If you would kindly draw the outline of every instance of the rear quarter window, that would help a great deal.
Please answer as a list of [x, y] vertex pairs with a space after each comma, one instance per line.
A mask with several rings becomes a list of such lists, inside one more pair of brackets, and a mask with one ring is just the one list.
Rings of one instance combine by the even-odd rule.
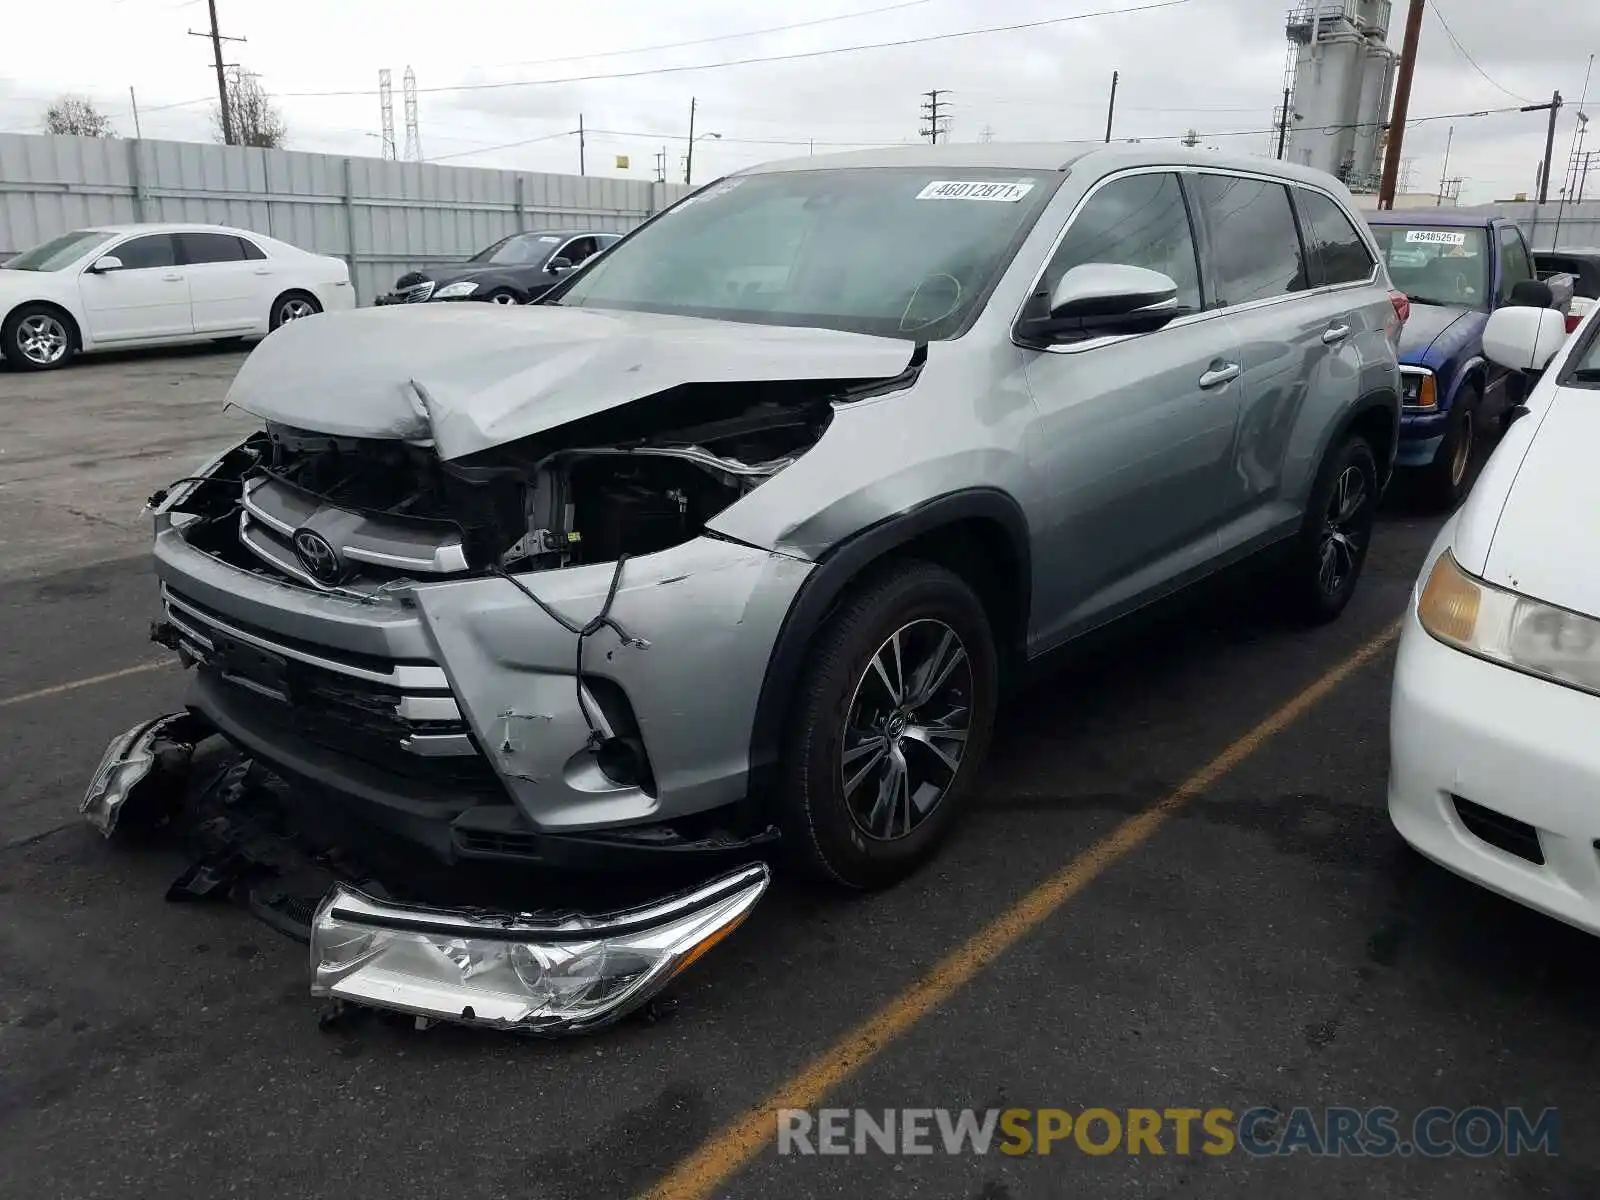
[[1342, 206], [1326, 195], [1301, 188], [1296, 191], [1312, 281], [1323, 286], [1360, 282], [1369, 279], [1375, 264], [1370, 250]]

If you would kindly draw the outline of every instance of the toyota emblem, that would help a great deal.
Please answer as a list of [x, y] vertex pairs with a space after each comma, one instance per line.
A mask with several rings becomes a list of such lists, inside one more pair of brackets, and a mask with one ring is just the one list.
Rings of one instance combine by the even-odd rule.
[[300, 562], [314, 579], [325, 584], [336, 584], [343, 578], [344, 566], [335, 548], [321, 535], [309, 529], [301, 529], [294, 534], [293, 543], [296, 554]]

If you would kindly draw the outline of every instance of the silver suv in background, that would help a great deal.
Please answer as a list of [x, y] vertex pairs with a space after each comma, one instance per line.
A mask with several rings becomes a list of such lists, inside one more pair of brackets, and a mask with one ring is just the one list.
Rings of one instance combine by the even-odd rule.
[[155, 553], [165, 611], [157, 635], [196, 666], [190, 712], [272, 771], [312, 789], [357, 828], [384, 828], [452, 862], [611, 863], [699, 851], [755, 857], [773, 839], [810, 873], [854, 889], [888, 884], [930, 857], [970, 795], [1004, 687], [1074, 640], [1257, 552], [1276, 552], [1284, 603], [1312, 622], [1337, 617], [1355, 588], [1395, 449], [1400, 399], [1395, 347], [1405, 311], [1344, 188], [1329, 176], [1277, 161], [1095, 144], [914, 146], [756, 166], [700, 189], [564, 280], [540, 304], [489, 311], [422, 304], [288, 325], [251, 353], [227, 398], [265, 424], [158, 504]]

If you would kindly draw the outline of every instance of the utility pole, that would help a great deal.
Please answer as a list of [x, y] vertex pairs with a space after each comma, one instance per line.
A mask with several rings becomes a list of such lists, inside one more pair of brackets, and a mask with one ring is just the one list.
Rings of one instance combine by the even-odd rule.
[[1111, 139], [1117, 90], [1119, 79], [1119, 72], [1114, 70], [1111, 84], [1104, 142], [1109, 143]]
[[579, 116], [578, 129], [580, 169], [580, 176], [586, 175], [585, 162], [585, 136], [584, 117], [581, 112]]
[[134, 86], [129, 86], [130, 101], [135, 129], [135, 135], [136, 139], [142, 139], [136, 96]]
[[1438, 191], [1436, 195], [1436, 207], [1441, 207], [1448, 178], [1448, 167], [1451, 147], [1453, 143], [1453, 125], [1448, 129], [1446, 146]]
[[242, 37], [232, 37], [220, 34], [215, 0], [207, 0], [210, 20], [210, 32], [188, 31], [189, 35], [210, 38], [214, 53], [214, 65], [218, 90], [221, 123], [223, 127], [224, 143], [229, 145], [237, 144], [228, 95], [221, 43], [225, 41], [243, 42], [248, 40]]
[[1290, 115], [1291, 89], [1286, 87], [1283, 91], [1283, 101], [1279, 123], [1276, 156], [1277, 160], [1282, 160], [1285, 152], [1287, 125]]
[[1395, 94], [1388, 132], [1385, 159], [1380, 185], [1378, 204], [1379, 209], [1392, 209], [1400, 165], [1403, 140], [1426, 0], [1410, 0], [1401, 56], [1396, 77]]
[[695, 98], [691, 96], [691, 103], [688, 132], [688, 147], [685, 160], [685, 174], [684, 183], [689, 186], [692, 182], [692, 164], [695, 135], [695, 122], [697, 103]]
[[663, 146], [661, 150], [655, 155], [655, 161], [656, 177], [655, 182], [660, 183], [665, 183], [666, 179], [667, 147]]
[[948, 117], [944, 115], [949, 106], [949, 102], [940, 98], [950, 94], [950, 89], [933, 89], [922, 94], [925, 100], [920, 108], [927, 122], [920, 130], [920, 135], [926, 137], [932, 143], [939, 143], [941, 132], [948, 141]]
[[1595, 169], [1594, 159], [1600, 152], [1596, 150], [1580, 152], [1574, 171], [1576, 179], [1576, 190], [1575, 203], [1582, 203], [1587, 175], [1591, 169]]
[[1564, 103], [1560, 91], [1555, 91], [1552, 100], [1547, 104], [1523, 106], [1520, 111], [1524, 112], [1549, 111], [1546, 147], [1542, 166], [1540, 171], [1538, 203], [1543, 204], [1547, 202], [1555, 128], [1559, 111]]

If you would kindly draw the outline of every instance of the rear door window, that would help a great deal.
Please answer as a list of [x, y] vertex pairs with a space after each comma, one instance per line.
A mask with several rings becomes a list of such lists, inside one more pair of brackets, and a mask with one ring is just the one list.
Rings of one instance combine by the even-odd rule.
[[1295, 191], [1301, 217], [1303, 239], [1308, 244], [1311, 279], [1319, 287], [1364, 281], [1370, 278], [1375, 263], [1370, 250], [1341, 206], [1324, 194], [1301, 188]]
[[1287, 189], [1282, 183], [1206, 172], [1196, 179], [1196, 191], [1207, 226], [1219, 305], [1237, 305], [1303, 291], [1308, 287], [1309, 272]]
[[175, 235], [183, 252], [184, 261], [189, 264], [205, 264], [243, 261], [245, 255], [238, 237], [230, 235], [206, 232], [186, 232]]

